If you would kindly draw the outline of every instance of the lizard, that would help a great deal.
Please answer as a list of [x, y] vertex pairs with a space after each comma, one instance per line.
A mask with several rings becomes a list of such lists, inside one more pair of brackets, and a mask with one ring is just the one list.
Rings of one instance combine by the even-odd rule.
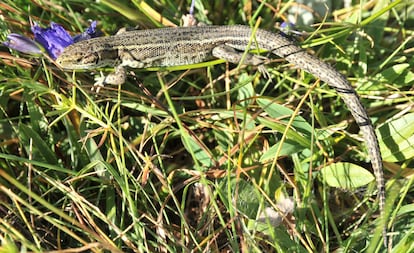
[[134, 68], [167, 67], [199, 63], [216, 58], [225, 60], [234, 63], [242, 63], [248, 65], [262, 65], [266, 57], [244, 52], [249, 49], [262, 49], [288, 61], [297, 67], [313, 75], [326, 83], [338, 93], [352, 114], [365, 140], [368, 152], [376, 180], [380, 214], [383, 220], [383, 239], [385, 246], [387, 242], [387, 230], [385, 218], [385, 186], [382, 160], [378, 140], [373, 126], [368, 115], [357, 94], [347, 79], [332, 66], [306, 51], [281, 33], [276, 33], [261, 29], [254, 30], [248, 26], [239, 25], [217, 26], [207, 26], [173, 27], [127, 31], [116, 35], [89, 39], [68, 46], [56, 60], [57, 65], [66, 70], [89, 69], [98, 69], [106, 66], [115, 67], [115, 72], [101, 79], [97, 84], [122, 84], [126, 79], [125, 67]]

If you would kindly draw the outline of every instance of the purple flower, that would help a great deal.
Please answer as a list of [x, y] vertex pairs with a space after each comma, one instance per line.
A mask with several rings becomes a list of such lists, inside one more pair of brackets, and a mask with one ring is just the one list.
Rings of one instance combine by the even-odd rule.
[[101, 34], [101, 32], [96, 30], [97, 21], [93, 21], [85, 32], [82, 33], [73, 37], [74, 44], [75, 43], [84, 40], [90, 39], [92, 38], [99, 37]]
[[295, 30], [295, 24], [291, 22], [282, 22], [282, 24], [280, 26], [280, 30], [282, 34], [283, 35], [287, 36], [288, 35], [303, 35], [303, 33]]
[[291, 34], [295, 26], [293, 23], [289, 22], [282, 22], [280, 26], [280, 30], [284, 35]]
[[3, 46], [4, 45], [10, 48], [27, 54], [35, 55], [39, 55], [43, 52], [42, 51], [38, 44], [34, 41], [22, 35], [13, 33], [7, 36], [7, 41], [3, 42]]
[[35, 40], [41, 44], [52, 58], [55, 59], [63, 52], [64, 48], [74, 43], [73, 39], [65, 29], [61, 26], [57, 24], [52, 22], [51, 27], [43, 28], [39, 27], [36, 23], [31, 29], [34, 34]]
[[290, 22], [282, 22], [280, 26], [280, 29], [283, 30], [289, 30], [294, 29], [295, 25], [294, 23]]
[[86, 31], [81, 34], [77, 35], [72, 38], [66, 30], [61, 26], [55, 23], [51, 22], [50, 27], [42, 28], [35, 23], [31, 28], [32, 32], [33, 32], [35, 41], [21, 35], [12, 33], [7, 37], [8, 41], [7, 41], [2, 44], [12, 49], [20, 51], [24, 53], [36, 55], [37, 54], [41, 54], [42, 52], [40, 45], [44, 48], [51, 58], [56, 59], [63, 51], [66, 47], [74, 43], [82, 40], [86, 40], [91, 38], [98, 37], [101, 33], [96, 30], [96, 26], [97, 22], [93, 21], [90, 26]]

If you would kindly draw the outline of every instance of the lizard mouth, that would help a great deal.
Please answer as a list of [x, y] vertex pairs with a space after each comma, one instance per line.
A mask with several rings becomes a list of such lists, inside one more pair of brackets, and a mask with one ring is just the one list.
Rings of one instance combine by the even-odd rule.
[[67, 70], [88, 69], [95, 68], [99, 66], [98, 62], [95, 60], [91, 61], [83, 55], [70, 54], [70, 53], [63, 52], [55, 61], [57, 65], [63, 69]]

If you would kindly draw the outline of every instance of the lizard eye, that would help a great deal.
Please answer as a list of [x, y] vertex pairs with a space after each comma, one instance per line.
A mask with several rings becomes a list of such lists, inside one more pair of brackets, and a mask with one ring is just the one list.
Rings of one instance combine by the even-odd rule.
[[80, 61], [82, 65], [94, 65], [98, 64], [99, 58], [95, 53], [90, 54], [84, 55], [84, 56], [79, 58], [79, 62]]

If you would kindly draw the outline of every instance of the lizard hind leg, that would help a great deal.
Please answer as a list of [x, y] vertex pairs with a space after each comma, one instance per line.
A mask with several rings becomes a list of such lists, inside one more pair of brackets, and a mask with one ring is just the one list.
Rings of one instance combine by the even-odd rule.
[[249, 53], [244, 53], [246, 52], [239, 51], [230, 46], [224, 45], [223, 45], [215, 47], [212, 51], [212, 55], [217, 58], [226, 60], [226, 61], [237, 64], [241, 62], [244, 64], [249, 65], [258, 66], [259, 72], [263, 73], [268, 79], [270, 75], [265, 68], [264, 65], [268, 59], [267, 57], [262, 56]]
[[244, 52], [238, 51], [235, 49], [229, 46], [225, 45], [221, 45], [216, 47], [212, 50], [212, 55], [217, 58], [222, 59], [223, 59], [232, 63], [238, 64], [239, 63], [243, 60], [242, 64], [250, 65], [254, 65], [255, 66], [264, 64], [266, 59], [268, 58], [260, 56], [249, 53], [248, 54], [247, 52], [243, 59]]

